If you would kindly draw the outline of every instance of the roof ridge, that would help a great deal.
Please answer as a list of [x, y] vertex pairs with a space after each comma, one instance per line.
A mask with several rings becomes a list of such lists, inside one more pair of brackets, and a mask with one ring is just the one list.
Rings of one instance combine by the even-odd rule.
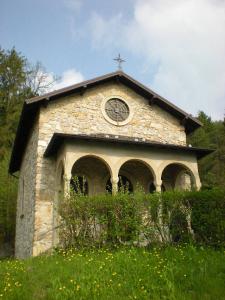
[[26, 104], [32, 104], [30, 103], [36, 102], [49, 97], [54, 96], [58, 94], [63, 93], [67, 91], [70, 91], [79, 87], [102, 80], [102, 79], [106, 79], [116, 75], [125, 75], [127, 78], [128, 76], [131, 78], [129, 75], [120, 70], [113, 72], [105, 74], [105, 75], [98, 76], [91, 79], [85, 80], [72, 85], [49, 92], [45, 94], [33, 97], [25, 100]]

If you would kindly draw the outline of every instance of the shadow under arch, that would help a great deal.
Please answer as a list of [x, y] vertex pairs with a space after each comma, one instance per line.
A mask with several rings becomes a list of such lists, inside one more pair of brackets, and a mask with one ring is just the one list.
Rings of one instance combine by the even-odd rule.
[[55, 181], [56, 179], [56, 184], [55, 197], [53, 205], [53, 236], [52, 234], [53, 240], [53, 246], [57, 246], [59, 242], [59, 223], [60, 225], [59, 209], [60, 201], [63, 199], [64, 195], [64, 174], [65, 170], [64, 165], [62, 159], [58, 164], [56, 170], [56, 176]]
[[111, 177], [112, 171], [109, 165], [102, 157], [94, 155], [85, 155], [78, 158], [74, 163], [72, 167], [71, 172], [72, 177], [70, 182], [72, 190], [76, 192], [79, 190], [80, 193], [88, 195], [93, 195], [98, 194], [105, 193], [105, 177]]
[[58, 164], [56, 170], [56, 188], [58, 193], [62, 194], [63, 197], [64, 189], [64, 174], [65, 170], [63, 161], [61, 160]]
[[184, 163], [174, 161], [164, 165], [161, 169], [161, 175], [162, 185], [163, 191], [172, 190], [177, 190], [175, 189], [182, 190], [191, 190], [196, 188], [196, 179], [193, 171]]
[[132, 183], [133, 187], [133, 191], [134, 191], [138, 188], [142, 189], [143, 191], [147, 193], [151, 191], [150, 186], [152, 190], [154, 190], [153, 186], [156, 178], [155, 173], [153, 169], [146, 161], [139, 159], [129, 159], [122, 163], [119, 169], [118, 175], [122, 177], [122, 176], [127, 177], [128, 180]]

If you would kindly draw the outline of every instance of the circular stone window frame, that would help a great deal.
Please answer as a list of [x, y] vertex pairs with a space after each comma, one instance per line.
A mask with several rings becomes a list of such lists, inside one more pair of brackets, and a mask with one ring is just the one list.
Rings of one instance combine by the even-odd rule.
[[[106, 120], [107, 121], [112, 124], [118, 126], [123, 126], [129, 123], [133, 117], [134, 112], [132, 106], [128, 104], [127, 100], [118, 95], [111, 95], [111, 96], [106, 98], [102, 100], [101, 105], [101, 111], [103, 115]], [[118, 122], [111, 119], [107, 114], [105, 110], [105, 106], [107, 102], [108, 101], [112, 99], [117, 99], [122, 101], [126, 104], [129, 109], [129, 114], [126, 120]]]

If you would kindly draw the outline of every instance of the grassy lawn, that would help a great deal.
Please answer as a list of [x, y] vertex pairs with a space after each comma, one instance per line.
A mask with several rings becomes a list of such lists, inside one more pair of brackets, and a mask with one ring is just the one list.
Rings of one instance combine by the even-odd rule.
[[161, 299], [225, 299], [225, 252], [202, 248], [197, 248], [190, 246], [178, 246], [180, 247], [154, 248], [149, 250], [137, 248], [121, 248], [113, 250], [106, 249], [62, 252], [49, 256], [42, 256], [22, 261], [14, 260], [6, 260], [0, 261], [0, 299], [54, 299]]

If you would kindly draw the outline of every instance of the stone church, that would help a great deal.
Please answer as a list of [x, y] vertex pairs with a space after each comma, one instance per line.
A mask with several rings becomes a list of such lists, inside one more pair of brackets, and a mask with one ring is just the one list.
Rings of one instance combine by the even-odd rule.
[[208, 154], [211, 150], [194, 148], [186, 144], [186, 136], [202, 125], [199, 121], [126, 74], [122, 70], [102, 76], [40, 96], [25, 101], [20, 119], [12, 153], [9, 169], [10, 174], [19, 171], [19, 187], [17, 205], [16, 238], [15, 248], [16, 256], [22, 258], [39, 254], [51, 248], [57, 244], [56, 228], [57, 224], [57, 205], [62, 193], [67, 194], [74, 185], [73, 179], [75, 175], [81, 184], [84, 192], [89, 195], [108, 192], [116, 193], [118, 189], [124, 184], [128, 185], [130, 191], [134, 191], [137, 185], [141, 185], [145, 192], [161, 191], [175, 189], [199, 189], [201, 185], [198, 170], [198, 159]]

